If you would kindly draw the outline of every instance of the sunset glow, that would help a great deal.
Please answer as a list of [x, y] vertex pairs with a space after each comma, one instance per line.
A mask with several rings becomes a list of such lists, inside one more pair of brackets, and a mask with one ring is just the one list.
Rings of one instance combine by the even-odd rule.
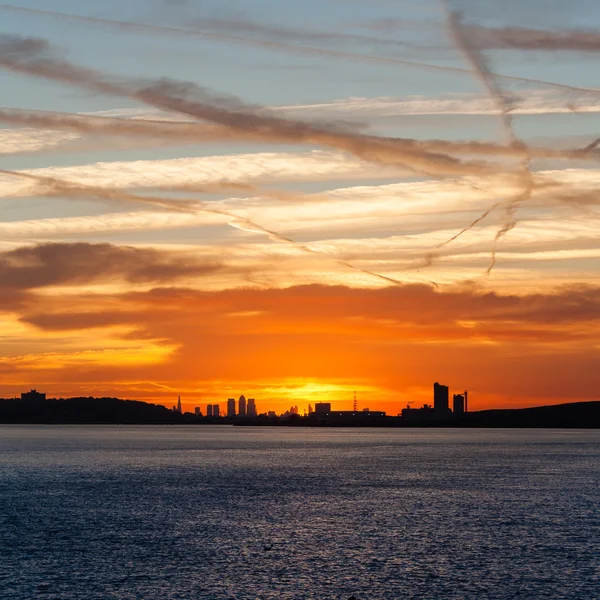
[[559, 44], [549, 33], [533, 48], [521, 31], [487, 27], [494, 9], [476, 4], [464, 15], [444, 12], [437, 3], [411, 3], [402, 23], [391, 4], [325, 3], [319, 33], [295, 21], [293, 13], [274, 13], [268, 23], [204, 14], [202, 6], [109, 2], [111, 20], [96, 6], [57, 2], [53, 13], [41, 0], [0, 7], [0, 155], [0, 397], [11, 398], [30, 388], [43, 389], [49, 397], [116, 396], [173, 406], [180, 395], [185, 411], [242, 395], [255, 398], [260, 412], [304, 409], [321, 400], [350, 411], [355, 393], [360, 406], [396, 414], [408, 404], [431, 403], [433, 381], [445, 382], [454, 394], [469, 389], [470, 408], [517, 407], [596, 399], [600, 383], [600, 329], [599, 152], [593, 144], [600, 130], [600, 91], [596, 89], [590, 55], [567, 36]]

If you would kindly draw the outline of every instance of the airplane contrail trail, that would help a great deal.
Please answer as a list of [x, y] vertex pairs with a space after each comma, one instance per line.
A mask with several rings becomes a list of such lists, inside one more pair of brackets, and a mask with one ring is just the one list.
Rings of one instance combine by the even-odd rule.
[[[276, 49], [283, 50], [293, 53], [316, 56], [327, 56], [346, 60], [393, 66], [401, 66], [472, 75], [472, 70], [464, 68], [433, 64], [392, 57], [385, 57], [373, 55], [305, 46], [291, 43], [253, 38], [239, 35], [212, 32], [199, 30], [195, 31], [182, 28], [154, 25], [79, 15], [54, 11], [21, 7], [5, 4], [0, 4], [0, 10], [18, 12], [53, 18], [79, 21], [119, 29], [145, 31], [149, 33], [162, 33], [181, 36], [181, 35]], [[495, 77], [518, 82], [529, 83], [539, 86], [575, 91], [594, 93], [600, 93], [600, 89], [575, 86], [533, 78], [521, 77], [494, 73]]]
[[[85, 115], [74, 113], [66, 113], [8, 108], [0, 108], [0, 122], [12, 125], [101, 135], [124, 136], [157, 137], [162, 139], [200, 142], [229, 141], [278, 142], [282, 138], [274, 134], [270, 139], [266, 133], [255, 134], [218, 125], [190, 121], [186, 122], [177, 122], [153, 119], [132, 119]], [[558, 149], [542, 147], [529, 147], [528, 151], [520, 144], [512, 143], [508, 145], [476, 141], [453, 141], [434, 139], [396, 138], [380, 138], [376, 136], [369, 136], [373, 139], [381, 139], [400, 148], [433, 152], [515, 157], [523, 157], [529, 154], [536, 158], [553, 158], [571, 160], [600, 160], [600, 153], [592, 152], [598, 145], [591, 144], [583, 149]]]
[[267, 228], [251, 219], [224, 209], [211, 208], [209, 203], [197, 201], [162, 198], [152, 196], [128, 193], [117, 189], [85, 185], [78, 183], [45, 176], [40, 176], [25, 172], [0, 169], [0, 174], [34, 181], [42, 186], [33, 193], [46, 195], [63, 194], [70, 196], [85, 196], [136, 204], [155, 206], [171, 211], [195, 214], [200, 212], [225, 217], [229, 225], [235, 228], [265, 235], [270, 239], [276, 242], [290, 245], [307, 254], [325, 257], [342, 266], [395, 285], [404, 285], [403, 281], [357, 266], [352, 263], [336, 257], [325, 251], [316, 249], [306, 244], [301, 243], [274, 230]]
[[[487, 89], [490, 96], [497, 106], [502, 124], [510, 144], [521, 144], [526, 153], [521, 162], [521, 178], [523, 185], [522, 191], [514, 198], [505, 204], [507, 220], [497, 233], [494, 239], [490, 263], [486, 273], [490, 274], [496, 263], [496, 251], [497, 245], [501, 238], [516, 226], [516, 213], [521, 204], [527, 201], [531, 196], [535, 186], [531, 169], [532, 157], [527, 147], [517, 136], [514, 129], [510, 113], [511, 105], [496, 82], [494, 75], [486, 63], [485, 59], [479, 51], [472, 43], [462, 22], [460, 13], [453, 11], [450, 7], [449, 0], [444, 1], [448, 14], [448, 26], [457, 46], [471, 65], [479, 78]], [[491, 212], [493, 207], [484, 213], [483, 218]], [[466, 229], [473, 227], [479, 220]]]
[[372, 163], [405, 168], [432, 176], [461, 175], [490, 175], [498, 172], [499, 167], [477, 161], [464, 162], [447, 154], [430, 151], [407, 144], [401, 145], [393, 138], [386, 138], [350, 132], [337, 125], [324, 125], [273, 115], [246, 104], [235, 98], [223, 98], [204, 88], [185, 82], [162, 80], [149, 83], [145, 81], [108, 79], [102, 72], [77, 66], [68, 61], [55, 59], [48, 55], [49, 45], [45, 40], [13, 37], [0, 42], [0, 66], [12, 71], [61, 82], [109, 95], [131, 98], [153, 107], [168, 110], [196, 118], [246, 134], [271, 140], [275, 138], [288, 143], [304, 143], [322, 145], [344, 151]]
[[466, 30], [474, 45], [481, 49], [514, 49], [552, 51], [570, 51], [595, 53], [600, 51], [600, 33], [597, 31], [581, 29], [567, 29], [560, 31], [541, 30], [532, 28], [512, 27], [496, 28], [477, 25], [468, 25]]

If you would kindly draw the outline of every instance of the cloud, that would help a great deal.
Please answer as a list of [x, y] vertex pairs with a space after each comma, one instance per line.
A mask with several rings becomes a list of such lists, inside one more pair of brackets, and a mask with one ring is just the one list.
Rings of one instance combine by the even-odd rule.
[[[156, 289], [144, 292], [131, 292], [108, 296], [83, 296], [82, 310], [65, 310], [59, 296], [44, 295], [45, 306], [33, 305], [23, 314], [22, 321], [53, 331], [124, 324], [148, 328], [149, 335], [179, 344], [195, 340], [196, 333], [188, 328], [193, 321], [211, 338], [215, 335], [232, 336], [272, 335], [283, 338], [289, 335], [308, 335], [321, 331], [323, 335], [362, 336], [370, 331], [374, 339], [387, 342], [401, 338], [405, 341], [430, 344], [432, 339], [440, 336], [448, 341], [460, 339], [478, 343], [484, 331], [496, 341], [528, 338], [533, 341], [560, 343], [581, 340], [595, 341], [595, 333], [600, 325], [600, 287], [581, 285], [552, 289], [545, 293], [511, 294], [486, 291], [475, 286], [450, 287], [440, 290], [421, 283], [374, 289], [353, 289], [342, 286], [311, 285], [269, 290], [235, 289], [211, 292], [180, 288]], [[575, 324], [589, 324], [588, 332]], [[120, 311], [110, 310], [118, 305]], [[105, 301], [107, 310], [101, 310]]]
[[[325, 57], [369, 64], [382, 65], [393, 67], [404, 67], [442, 72], [450, 72], [464, 74], [472, 74], [469, 69], [409, 60], [396, 57], [385, 57], [362, 53], [328, 49], [289, 43], [285, 41], [280, 41], [223, 33], [187, 29], [113, 20], [45, 10], [27, 8], [10, 5], [0, 5], [0, 10], [12, 11], [53, 18], [85, 22], [128, 32], [135, 31], [153, 34], [162, 33], [166, 35], [188, 36], [259, 47], [266, 49], [285, 51], [293, 54], [320, 57]], [[538, 79], [499, 74], [494, 75], [507, 81], [526, 82], [557, 89], [577, 91], [587, 91], [591, 93], [600, 93], [600, 90], [562, 84]]]
[[148, 248], [117, 246], [110, 244], [92, 244], [79, 242], [56, 244], [50, 243], [24, 247], [0, 253], [0, 287], [4, 290], [30, 290], [59, 285], [77, 285], [89, 283], [116, 280], [132, 283], [169, 282], [186, 277], [200, 277], [209, 275], [226, 267], [220, 263], [199, 261], [182, 252], [167, 253]]
[[[471, 93], [448, 93], [441, 97], [421, 96], [398, 97], [356, 97], [321, 103], [272, 107], [271, 110], [281, 111], [287, 114], [308, 114], [314, 118], [333, 117], [349, 119], [361, 119], [400, 116], [439, 115], [498, 115], [497, 107], [489, 97]], [[529, 89], [512, 94], [514, 106], [510, 113], [518, 115], [559, 114], [569, 114], [575, 111], [583, 113], [594, 113], [600, 111], [600, 103], [596, 94], [576, 94], [560, 93]]]
[[[148, 381], [187, 391], [193, 398], [193, 390], [205, 391], [207, 397], [224, 400], [224, 389], [255, 386], [262, 390], [261, 403], [281, 401], [283, 385], [299, 390], [308, 383], [361, 382], [368, 387], [370, 400], [399, 407], [388, 399], [393, 390], [430, 386], [432, 381], [441, 380], [460, 390], [468, 387], [479, 407], [500, 394], [517, 402], [540, 397], [587, 398], [600, 381], [592, 366], [599, 357], [597, 342], [600, 329], [600, 286], [580, 285], [524, 294], [489, 292], [472, 285], [441, 289], [423, 285], [396, 286], [379, 289], [353, 289], [343, 286], [311, 285], [277, 289], [232, 289], [213, 292], [181, 288], [162, 288], [106, 294], [80, 292], [66, 298], [61, 292], [49, 289], [18, 312], [28, 343], [35, 341], [37, 347], [1, 361], [4, 385], [17, 382], [25, 375], [66, 396], [73, 389], [135, 389], [138, 397], [168, 400], [168, 396], [138, 382]], [[93, 329], [95, 350], [50, 353], [59, 336], [89, 336]], [[568, 372], [569, 389], [561, 383]], [[70, 374], [65, 384], [65, 369]]]
[[473, 44], [482, 49], [512, 49], [550, 51], [568, 51], [596, 53], [600, 51], [600, 33], [594, 30], [576, 29], [566, 29], [555, 31], [517, 27], [494, 28], [477, 25], [468, 25], [467, 32]]
[[165, 80], [155, 82], [121, 81], [109, 78], [96, 71], [76, 66], [66, 61], [55, 59], [45, 41], [34, 39], [8, 38], [0, 46], [0, 64], [10, 70], [74, 85], [105, 94], [128, 97], [157, 108], [169, 110], [203, 120], [244, 133], [249, 132], [266, 140], [297, 144], [315, 144], [344, 151], [369, 162], [408, 169], [429, 175], [474, 174], [485, 175], [497, 172], [498, 168], [481, 162], [465, 162], [442, 152], [429, 150], [405, 141], [353, 133], [335, 124], [326, 125], [285, 118], [259, 111], [236, 98], [219, 96], [209, 90], [189, 83]]
[[0, 154], [12, 154], [37, 151], [51, 147], [55, 147], [65, 143], [79, 139], [79, 135], [70, 132], [42, 131], [30, 128], [16, 130], [12, 129], [0, 129]]
[[[80, 138], [74, 133], [53, 135], [50, 130], [76, 132], [82, 135], [153, 138], [172, 143], [190, 143], [238, 141], [268, 144], [271, 140], [261, 132], [233, 130], [223, 126], [186, 122], [159, 121], [146, 118], [126, 119], [37, 111], [22, 111], [14, 109], [0, 109], [0, 121], [12, 125], [28, 125], [42, 128], [37, 135], [33, 129], [21, 130], [0, 130], [0, 152], [3, 148], [3, 140], [7, 139], [6, 153], [35, 150]], [[454, 141], [435, 139], [389, 138], [385, 143], [392, 143], [396, 148], [414, 152], [431, 152], [495, 156], [519, 157], [525, 154], [523, 144], [503, 145], [489, 142], [471, 141]], [[598, 160], [597, 153], [582, 149], [565, 149], [534, 147], [528, 153], [537, 158], [553, 158], [575, 160]], [[353, 110], [358, 102], [349, 101], [349, 103], [337, 102], [323, 105], [284, 107], [283, 113], [306, 112], [324, 115]], [[374, 99], [366, 101], [366, 105], [372, 104], [385, 106], [387, 102]], [[393, 108], [383, 108], [382, 114], [393, 109], [394, 104], [387, 103]], [[19, 146], [18, 139], [23, 139], [23, 147]], [[401, 102], [398, 115], [403, 113]], [[459, 100], [449, 101], [457, 104]], [[431, 107], [424, 110], [435, 110]]]
[[[185, 186], [209, 186], [227, 182], [234, 184], [269, 182], [319, 181], [333, 179], [391, 178], [399, 174], [396, 170], [375, 167], [341, 153], [318, 151], [297, 153], [270, 152], [161, 160], [115, 161], [68, 167], [48, 167], [22, 172], [40, 177], [48, 177], [88, 186], [124, 188], [147, 188]], [[17, 179], [13, 176], [0, 175], [0, 197], [15, 197], [31, 195], [39, 186], [37, 182]]]

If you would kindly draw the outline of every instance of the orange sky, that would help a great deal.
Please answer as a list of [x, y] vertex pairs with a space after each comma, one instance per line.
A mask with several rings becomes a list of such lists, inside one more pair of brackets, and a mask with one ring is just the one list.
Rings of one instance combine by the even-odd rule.
[[[0, 397], [12, 397], [33, 386], [56, 397], [104, 395], [174, 404], [180, 394], [187, 410], [241, 396], [255, 397], [260, 412], [331, 401], [336, 409], [351, 409], [354, 391], [360, 406], [396, 414], [407, 404], [431, 403], [433, 382], [448, 384], [451, 394], [468, 389], [471, 410], [598, 399], [600, 387], [600, 174], [596, 136], [600, 126], [595, 57], [559, 32], [578, 14], [567, 3], [550, 13], [558, 30], [534, 48], [499, 42], [505, 32], [491, 3], [471, 3], [465, 14], [408, 10], [411, 27], [400, 26], [404, 3], [330, 3], [315, 31], [305, 3], [284, 3], [272, 14], [229, 10], [210, 25], [211, 3], [161, 3], [149, 11], [109, 0], [99, 21], [93, 3], [79, 3], [76, 15], [20, 10], [4, 15], [0, 47], [0, 157]], [[216, 35], [173, 35], [173, 29], [201, 22]], [[517, 21], [529, 13], [525, 2], [510, 10]]]
[[[4, 281], [14, 280], [13, 294], [3, 294], [5, 314], [4, 358], [0, 360], [3, 396], [12, 396], [29, 387], [37, 387], [52, 396], [113, 395], [173, 405], [181, 393], [184, 409], [219, 402], [224, 407], [227, 397], [255, 397], [260, 411], [283, 411], [293, 404], [302, 410], [315, 401], [330, 401], [339, 409], [351, 409], [353, 392], [357, 392], [360, 406], [395, 414], [411, 400], [416, 405], [431, 401], [433, 381], [449, 384], [451, 394], [469, 389], [471, 409], [531, 405], [597, 398], [600, 376], [594, 366], [600, 357], [598, 321], [600, 298], [596, 287], [575, 286], [522, 295], [487, 292], [473, 284], [439, 289], [425, 284], [356, 289], [340, 286], [309, 285], [277, 289], [234, 289], [212, 292], [174, 287], [157, 287], [143, 291], [64, 293], [49, 280], [37, 289], [18, 289], [19, 273], [32, 256], [11, 268], [4, 267]], [[77, 270], [72, 257], [95, 248], [84, 244], [54, 256], [58, 277], [46, 263], [44, 278], [59, 277], [64, 286]], [[113, 279], [127, 277], [133, 267], [126, 260], [118, 267], [119, 249], [112, 246]], [[168, 268], [160, 267], [155, 278], [170, 279]], [[44, 255], [39, 247], [34, 253], [39, 261]], [[144, 267], [150, 271], [156, 266], [147, 260]], [[30, 284], [38, 276], [30, 272]]]

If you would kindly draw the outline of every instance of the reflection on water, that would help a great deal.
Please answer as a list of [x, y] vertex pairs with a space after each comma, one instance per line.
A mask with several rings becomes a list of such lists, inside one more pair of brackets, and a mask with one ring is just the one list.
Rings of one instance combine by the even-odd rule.
[[600, 531], [598, 504], [600, 435], [594, 431], [480, 430], [343, 430], [221, 427], [1, 426], [0, 437], [0, 599], [42, 598], [69, 599], [317, 599], [484, 598], [595, 598], [600, 588], [597, 548]]

